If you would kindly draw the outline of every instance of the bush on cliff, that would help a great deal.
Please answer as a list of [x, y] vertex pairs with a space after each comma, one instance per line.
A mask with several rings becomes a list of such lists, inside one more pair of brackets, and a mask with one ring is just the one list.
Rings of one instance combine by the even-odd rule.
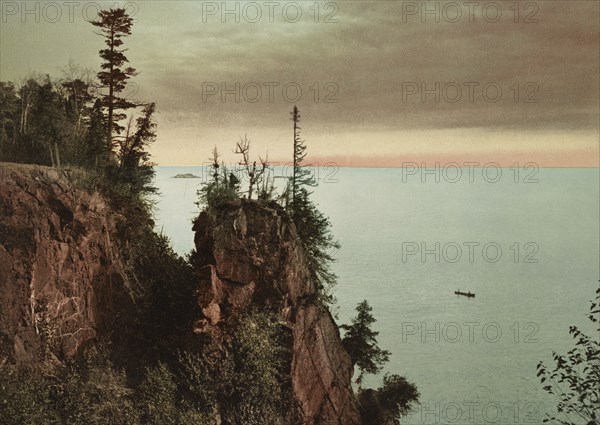
[[407, 381], [403, 376], [385, 374], [383, 382], [383, 386], [376, 390], [372, 389], [360, 390], [358, 394], [359, 404], [363, 425], [400, 425], [400, 417], [405, 415], [410, 412], [414, 404], [418, 403], [418, 399], [420, 395], [415, 385]]
[[176, 377], [165, 363], [160, 362], [155, 366], [146, 368], [145, 376], [143, 381], [139, 387], [137, 393], [137, 403], [143, 423], [151, 424], [172, 425], [199, 425], [211, 423], [209, 415], [203, 413], [188, 400], [182, 397], [181, 392], [177, 386]]
[[364, 389], [360, 387], [365, 374], [376, 374], [380, 372], [384, 364], [389, 361], [390, 352], [379, 347], [377, 340], [378, 332], [373, 330], [372, 326], [376, 321], [372, 314], [372, 308], [365, 299], [356, 306], [357, 315], [352, 321], [351, 325], [340, 325], [340, 329], [346, 330], [341, 343], [350, 356], [353, 365], [358, 368], [359, 374], [355, 382], [359, 385], [358, 398], [361, 415], [364, 425], [398, 425], [400, 417], [407, 414], [418, 401], [420, 395], [415, 385], [407, 381], [403, 376], [385, 374], [383, 381], [383, 385], [376, 390], [372, 389]]
[[138, 414], [134, 405], [133, 392], [127, 385], [124, 371], [116, 369], [108, 359], [107, 352], [94, 347], [75, 362], [37, 370], [18, 370], [12, 366], [0, 367], [0, 402], [3, 425], [41, 424], [98, 425], [109, 423], [135, 425], [139, 423]]
[[179, 366], [179, 378], [183, 384], [183, 389], [191, 395], [191, 399], [197, 406], [203, 406], [203, 412], [216, 414], [226, 423], [254, 425], [286, 423], [290, 423], [288, 418], [293, 410], [291, 405], [291, 385], [287, 368], [289, 364], [289, 354], [283, 350], [283, 332], [277, 320], [273, 315], [263, 312], [253, 311], [238, 318], [229, 333], [233, 338], [227, 346], [213, 345], [206, 347], [200, 352], [183, 352], [180, 357]]

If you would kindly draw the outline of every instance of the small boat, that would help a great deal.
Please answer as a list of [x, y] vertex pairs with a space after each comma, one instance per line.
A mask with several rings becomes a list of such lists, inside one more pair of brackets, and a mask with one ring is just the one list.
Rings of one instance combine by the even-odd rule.
[[458, 290], [454, 292], [456, 295], [460, 295], [468, 297], [475, 297], [475, 294], [470, 292], [463, 292], [459, 290]]

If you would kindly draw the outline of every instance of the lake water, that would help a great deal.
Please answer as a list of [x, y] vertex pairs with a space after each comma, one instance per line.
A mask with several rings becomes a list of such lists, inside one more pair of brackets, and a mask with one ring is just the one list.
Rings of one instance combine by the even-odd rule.
[[[366, 298], [373, 308], [381, 347], [393, 352], [384, 371], [403, 375], [418, 385], [422, 404], [401, 423], [418, 425], [442, 423], [469, 424], [477, 423], [512, 424], [541, 423], [544, 415], [556, 402], [543, 392], [534, 368], [539, 360], [551, 361], [552, 350], [563, 353], [573, 347], [568, 326], [579, 325], [593, 336], [593, 329], [585, 317], [600, 275], [599, 169], [502, 169], [499, 176], [497, 170], [467, 169], [425, 173], [421, 170], [385, 169], [317, 168], [321, 183], [313, 195], [321, 210], [331, 218], [334, 233], [341, 245], [334, 268], [340, 279], [336, 289], [339, 323], [348, 323], [358, 302]], [[156, 184], [163, 194], [157, 206], [157, 227], [170, 237], [176, 250], [183, 255], [193, 248], [191, 220], [197, 214], [196, 193], [200, 180], [171, 178], [178, 173], [203, 174], [201, 167], [157, 167]], [[453, 295], [456, 289], [477, 293], [475, 299]], [[382, 376], [367, 378], [366, 385], [377, 386]]]

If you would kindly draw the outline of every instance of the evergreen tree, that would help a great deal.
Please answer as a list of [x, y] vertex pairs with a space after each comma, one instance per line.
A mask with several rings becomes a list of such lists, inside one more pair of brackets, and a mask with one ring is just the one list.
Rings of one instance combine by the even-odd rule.
[[293, 174], [291, 178], [291, 194], [292, 198], [288, 205], [288, 210], [297, 230], [298, 237], [304, 251], [308, 265], [320, 291], [320, 295], [323, 301], [331, 304], [334, 300], [330, 290], [336, 282], [337, 276], [330, 270], [330, 265], [334, 260], [331, 252], [338, 249], [339, 245], [331, 233], [331, 224], [328, 218], [320, 212], [310, 198], [311, 193], [308, 188], [317, 185], [309, 170], [303, 164], [306, 154], [306, 146], [300, 135], [300, 111], [295, 105], [292, 112], [294, 144], [293, 167]]
[[219, 155], [218, 150], [216, 146], [214, 146], [211, 159], [212, 161], [211, 167], [212, 169], [212, 178], [216, 185], [218, 186], [219, 174], [219, 166], [220, 168], [219, 159]]
[[129, 204], [140, 202], [146, 206], [140, 208], [148, 212], [152, 201], [143, 196], [156, 192], [156, 188], [151, 185], [155, 173], [151, 163], [149, 154], [147, 150], [148, 146], [155, 141], [156, 135], [155, 130], [156, 126], [153, 115], [155, 111], [155, 103], [149, 103], [144, 108], [140, 117], [136, 121], [136, 130], [132, 134], [128, 133], [120, 143], [121, 147], [118, 158], [118, 164], [110, 162], [105, 166], [105, 177], [116, 186], [121, 186], [121, 194], [126, 196], [121, 200]]
[[293, 171], [291, 187], [292, 191], [292, 209], [295, 202], [301, 202], [296, 198], [299, 196], [302, 189], [311, 186], [316, 186], [316, 183], [309, 169], [303, 167], [303, 162], [306, 156], [306, 148], [305, 141], [301, 139], [301, 128], [299, 124], [301, 117], [298, 107], [295, 105], [291, 113], [293, 124]]
[[62, 82], [62, 86], [66, 92], [66, 113], [73, 125], [73, 129], [72, 133], [76, 136], [81, 134], [82, 130], [84, 129], [83, 124], [84, 117], [88, 111], [88, 105], [93, 99], [89, 92], [89, 84], [79, 79], [74, 79], [72, 80], [67, 80]]
[[119, 96], [126, 88], [128, 80], [133, 76], [137, 75], [135, 69], [130, 67], [121, 69], [128, 60], [124, 53], [127, 49], [120, 49], [124, 42], [122, 38], [131, 35], [132, 19], [122, 7], [117, 9], [101, 10], [98, 21], [91, 21], [92, 25], [101, 28], [98, 34], [104, 37], [108, 48], [100, 50], [100, 57], [105, 60], [101, 66], [103, 70], [97, 74], [103, 87], [108, 88], [108, 93], [102, 96], [102, 102], [107, 111], [106, 132], [107, 147], [109, 154], [113, 151], [114, 145], [113, 140], [115, 136], [120, 134], [125, 128], [118, 123], [126, 117], [125, 113], [116, 111], [125, 111], [136, 106], [136, 104], [124, 98]]
[[156, 108], [155, 103], [150, 103], [145, 105], [141, 115], [136, 122], [136, 131], [133, 135], [125, 137], [122, 143], [120, 152], [121, 166], [126, 169], [133, 170], [149, 161], [149, 154], [147, 150], [148, 146], [155, 141], [156, 137], [155, 128], [156, 130], [156, 124], [154, 120], [154, 115]]
[[219, 162], [220, 155], [215, 145], [210, 159], [211, 163], [210, 167], [211, 169], [210, 180], [203, 183], [201, 188], [198, 192], [199, 198], [198, 206], [206, 206], [210, 208], [218, 206], [224, 202], [239, 198], [240, 186], [240, 180], [234, 174], [229, 172], [225, 164]]
[[42, 80], [42, 77], [33, 75], [19, 85], [19, 97], [21, 101], [21, 106], [19, 126], [19, 134], [24, 135], [28, 134], [28, 127], [29, 119], [33, 106], [37, 100], [37, 96], [40, 84], [37, 80]]
[[67, 121], [63, 100], [55, 90], [49, 76], [46, 76], [45, 81], [39, 86], [35, 102], [32, 107], [30, 124], [28, 130], [29, 136], [43, 147], [44, 151], [38, 153], [40, 158], [47, 158], [42, 163], [49, 163], [53, 166], [61, 166], [61, 161], [60, 148], [64, 146], [67, 134], [66, 135]]
[[12, 155], [12, 151], [16, 143], [17, 137], [18, 116], [19, 106], [19, 99], [14, 84], [9, 82], [0, 82], [0, 160], [5, 160], [6, 156], [10, 160]]
[[102, 109], [102, 102], [97, 98], [91, 110], [85, 145], [85, 154], [82, 160], [82, 165], [93, 166], [98, 166], [101, 155], [105, 151], [106, 141], [105, 142], [106, 134], [105, 128], [106, 128], [105, 118]]
[[341, 343], [350, 356], [353, 364], [359, 368], [359, 374], [355, 382], [360, 386], [365, 374], [377, 374], [389, 359], [390, 351], [379, 349], [376, 338], [380, 332], [373, 331], [371, 327], [376, 321], [372, 314], [372, 308], [365, 299], [356, 306], [357, 315], [352, 321], [352, 325], [344, 325], [339, 326], [346, 331]]

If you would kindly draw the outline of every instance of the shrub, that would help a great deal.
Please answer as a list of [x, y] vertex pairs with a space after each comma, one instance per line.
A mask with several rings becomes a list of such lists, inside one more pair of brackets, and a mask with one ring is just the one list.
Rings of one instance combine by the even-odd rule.
[[[571, 326], [569, 332], [577, 342], [574, 348], [568, 352], [566, 356], [554, 352], [553, 357], [555, 365], [550, 371], [542, 361], [537, 366], [537, 375], [545, 385], [544, 390], [558, 399], [557, 408], [557, 414], [548, 414], [544, 422], [551, 422], [566, 425], [572, 425], [576, 423], [573, 418], [583, 419], [588, 425], [597, 425], [600, 421], [600, 350], [600, 339], [586, 336], [577, 326]], [[600, 332], [600, 328], [598, 315], [600, 315], [600, 287], [596, 291], [595, 301], [591, 301], [590, 311], [587, 317], [597, 328], [598, 335]]]
[[139, 388], [137, 397], [140, 408], [143, 413], [143, 419], [144, 423], [160, 424], [165, 425], [177, 425], [177, 408], [176, 404], [177, 386], [173, 376], [166, 364], [159, 362], [158, 365], [152, 368], [146, 368], [145, 378]]
[[288, 418], [293, 409], [288, 404], [291, 399], [291, 386], [285, 371], [288, 359], [282, 343], [283, 334], [279, 324], [273, 316], [265, 313], [251, 312], [237, 319], [233, 326], [233, 340], [225, 346], [216, 343], [210, 347], [203, 349], [201, 354], [186, 352], [180, 356], [181, 380], [185, 389], [198, 406], [202, 406], [202, 413], [207, 414], [212, 413], [221, 417], [224, 422], [249, 425], [259, 425], [289, 423]]
[[376, 390], [370, 389], [360, 390], [358, 396], [362, 420], [364, 425], [400, 425], [399, 419], [411, 411], [413, 404], [417, 403], [420, 395], [415, 385], [407, 381], [403, 376], [385, 374], [383, 382], [383, 386]]

